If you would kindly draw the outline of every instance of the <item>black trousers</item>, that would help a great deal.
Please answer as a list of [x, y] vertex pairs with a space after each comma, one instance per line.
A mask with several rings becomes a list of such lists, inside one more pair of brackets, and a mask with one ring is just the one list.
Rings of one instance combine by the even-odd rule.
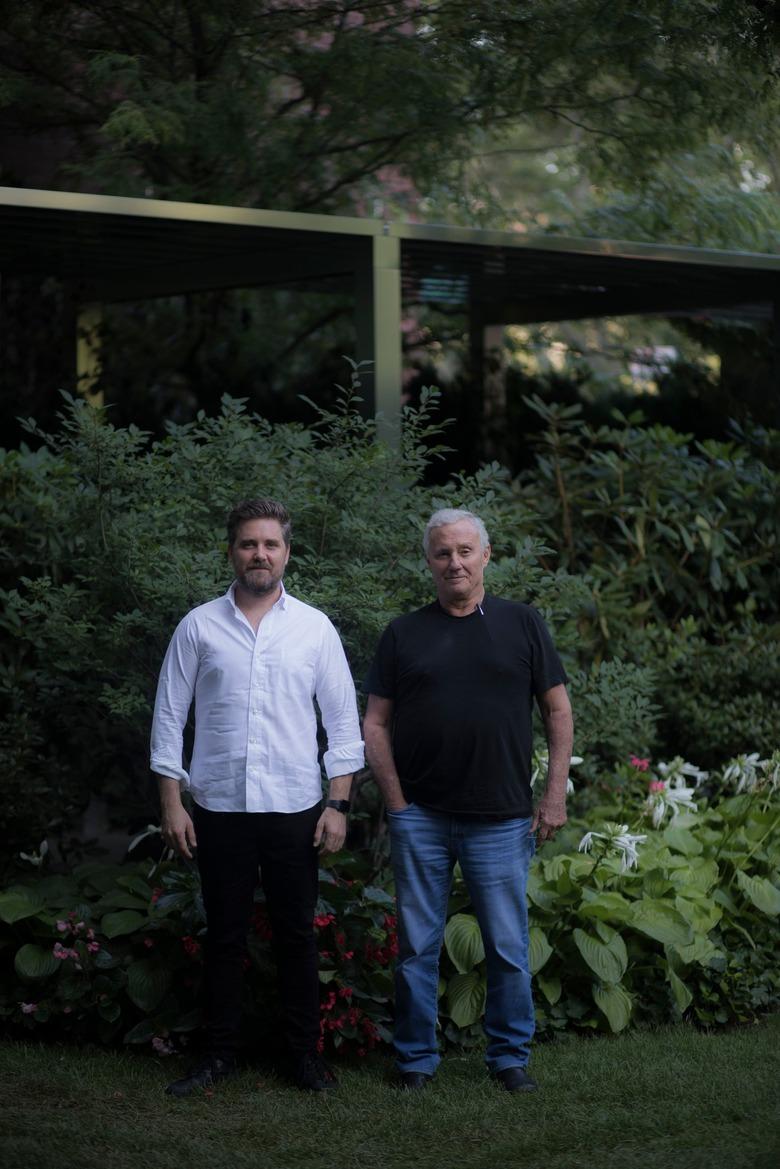
[[247, 933], [259, 868], [271, 926], [285, 1036], [289, 1050], [294, 1058], [315, 1049], [319, 1036], [319, 991], [318, 958], [313, 922], [318, 894], [318, 853], [312, 842], [321, 807], [320, 803], [299, 813], [213, 812], [194, 805], [194, 821], [198, 844], [197, 855], [207, 921], [205, 956], [205, 1016], [208, 1050], [215, 1057], [232, 1059], [237, 1046], [241, 1023], [241, 1001]]

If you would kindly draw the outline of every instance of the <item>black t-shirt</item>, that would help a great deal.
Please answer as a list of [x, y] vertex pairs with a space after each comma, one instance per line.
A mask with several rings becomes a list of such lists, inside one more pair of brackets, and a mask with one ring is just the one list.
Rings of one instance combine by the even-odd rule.
[[532, 705], [534, 697], [568, 680], [540, 614], [528, 605], [486, 595], [480, 607], [467, 617], [452, 617], [436, 602], [392, 621], [382, 635], [364, 687], [366, 692], [394, 701], [393, 752], [405, 799], [436, 810], [475, 817], [502, 819], [532, 815], [530, 776], [532, 737]]

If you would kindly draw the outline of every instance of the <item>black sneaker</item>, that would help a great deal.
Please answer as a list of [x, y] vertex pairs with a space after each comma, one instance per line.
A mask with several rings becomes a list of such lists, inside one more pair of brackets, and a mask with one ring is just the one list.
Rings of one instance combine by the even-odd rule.
[[334, 1089], [338, 1087], [338, 1081], [334, 1073], [319, 1053], [311, 1052], [302, 1056], [295, 1069], [293, 1076], [293, 1081], [299, 1089], [320, 1092]]
[[537, 1087], [537, 1083], [522, 1066], [512, 1066], [494, 1073], [495, 1080], [507, 1091], [513, 1093], [535, 1091]]
[[184, 1077], [169, 1084], [165, 1090], [167, 1094], [177, 1097], [185, 1097], [199, 1090], [213, 1087], [216, 1082], [236, 1074], [235, 1062], [212, 1056], [206, 1056], [195, 1065]]

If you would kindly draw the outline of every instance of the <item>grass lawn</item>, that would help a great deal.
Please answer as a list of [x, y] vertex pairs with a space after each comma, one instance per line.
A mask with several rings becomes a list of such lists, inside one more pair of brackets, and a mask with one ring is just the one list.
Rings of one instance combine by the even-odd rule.
[[704, 1035], [684, 1026], [611, 1038], [570, 1040], [535, 1047], [532, 1069], [541, 1089], [535, 1094], [511, 1096], [487, 1080], [479, 1055], [445, 1057], [434, 1085], [421, 1094], [402, 1094], [392, 1086], [392, 1063], [385, 1057], [365, 1066], [337, 1065], [342, 1087], [325, 1097], [301, 1094], [268, 1074], [249, 1071], [206, 1096], [179, 1101], [164, 1096], [164, 1085], [181, 1072], [179, 1061], [79, 1049], [10, 1043], [0, 1046], [2, 1165], [17, 1167], [65, 1164], [76, 1169], [274, 1169], [322, 1166], [336, 1169], [447, 1169], [460, 1166], [481, 1169], [748, 1169], [777, 1169], [780, 1163], [777, 1093], [780, 1080], [780, 1015], [762, 1024], [719, 1035]]

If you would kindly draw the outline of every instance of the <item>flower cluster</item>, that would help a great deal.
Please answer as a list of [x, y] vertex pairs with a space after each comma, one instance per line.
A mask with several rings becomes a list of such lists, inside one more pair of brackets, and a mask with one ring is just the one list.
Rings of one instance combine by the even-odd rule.
[[357, 1042], [356, 1054], [362, 1058], [380, 1042], [379, 1032], [375, 1024], [362, 1008], [352, 1004], [353, 989], [347, 985], [331, 991], [321, 1001], [320, 1038], [317, 1045], [320, 1052], [324, 1049], [326, 1035], [330, 1033], [336, 1046], [340, 1046], [344, 1039], [351, 1039]]
[[765, 789], [774, 791], [780, 788], [780, 750], [776, 750], [769, 758], [761, 760], [757, 752], [735, 756], [723, 770], [723, 782], [728, 783], [736, 783], [736, 793], [759, 791]]
[[578, 847], [580, 852], [591, 852], [595, 840], [603, 841], [601, 848], [601, 855], [616, 854], [621, 857], [621, 872], [625, 872], [630, 868], [638, 866], [638, 845], [643, 844], [647, 838], [646, 834], [633, 834], [629, 833], [627, 824], [620, 825], [608, 822], [604, 824], [605, 832], [590, 831], [584, 834]]

